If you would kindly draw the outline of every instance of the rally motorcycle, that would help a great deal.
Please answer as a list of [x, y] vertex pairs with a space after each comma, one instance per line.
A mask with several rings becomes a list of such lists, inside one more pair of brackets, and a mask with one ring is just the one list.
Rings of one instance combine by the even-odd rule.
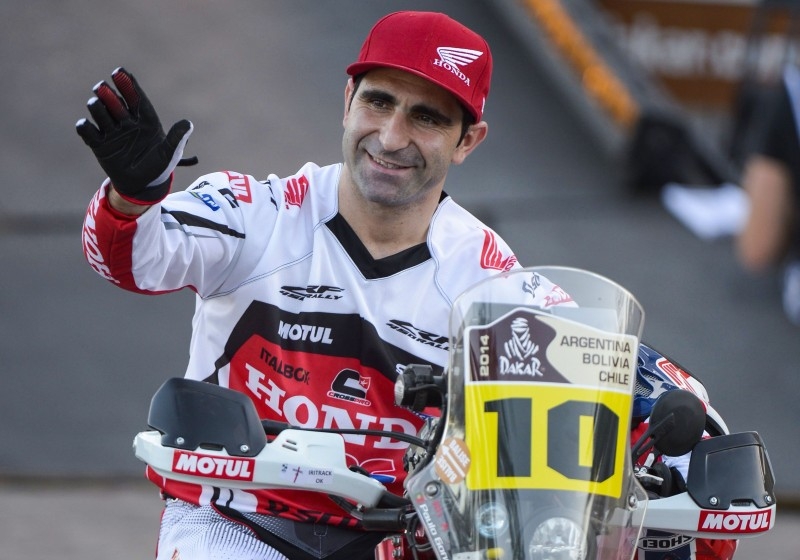
[[[407, 442], [405, 496], [394, 496], [370, 473], [351, 469], [346, 462], [343, 435], [365, 431], [299, 428], [260, 420], [246, 395], [208, 383], [176, 378], [168, 380], [153, 398], [148, 423], [152, 429], [135, 436], [135, 455], [162, 476], [181, 481], [247, 489], [302, 489], [325, 493], [368, 529], [389, 534], [376, 550], [376, 558], [548, 560], [632, 559], [648, 539], [734, 539], [761, 534], [774, 526], [775, 515], [774, 478], [763, 442], [756, 432], [729, 433], [723, 422], [712, 419], [707, 405], [688, 384], [675, 380], [675, 388], [655, 399], [644, 432], [630, 445], [640, 341], [645, 316], [641, 306], [627, 290], [600, 275], [572, 268], [544, 267], [511, 271], [476, 284], [457, 299], [451, 314], [449, 364], [443, 376], [433, 375], [429, 366], [409, 364], [395, 382], [396, 404], [421, 411], [437, 407], [416, 437], [392, 433], [394, 439]], [[667, 473], [651, 461], [657, 454], [676, 457], [690, 453], [688, 476], [679, 491], [660, 489]], [[564, 290], [541, 295], [543, 276]]]

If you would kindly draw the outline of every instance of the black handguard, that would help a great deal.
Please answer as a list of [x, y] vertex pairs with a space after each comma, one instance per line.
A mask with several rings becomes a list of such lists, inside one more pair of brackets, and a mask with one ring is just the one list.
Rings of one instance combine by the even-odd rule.
[[77, 132], [94, 153], [101, 166], [108, 176], [115, 190], [125, 199], [135, 204], [150, 205], [157, 203], [169, 193], [174, 169], [178, 165], [190, 165], [196, 162], [196, 158], [182, 159], [183, 150], [193, 129], [192, 123], [186, 119], [176, 122], [166, 135], [155, 110], [134, 77], [121, 67], [112, 72], [112, 79], [119, 92], [119, 96], [104, 80], [93, 88], [95, 96], [88, 101], [88, 110], [95, 123], [83, 118], [76, 123]]

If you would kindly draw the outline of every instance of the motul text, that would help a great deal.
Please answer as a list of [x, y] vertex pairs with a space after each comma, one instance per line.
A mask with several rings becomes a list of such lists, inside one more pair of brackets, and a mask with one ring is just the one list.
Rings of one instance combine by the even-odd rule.
[[220, 457], [183, 451], [175, 451], [173, 458], [172, 472], [229, 480], [252, 481], [254, 460], [246, 458]]
[[753, 513], [722, 513], [702, 510], [698, 527], [700, 531], [724, 533], [754, 533], [768, 531], [771, 525], [772, 510], [768, 509], [761, 512]]

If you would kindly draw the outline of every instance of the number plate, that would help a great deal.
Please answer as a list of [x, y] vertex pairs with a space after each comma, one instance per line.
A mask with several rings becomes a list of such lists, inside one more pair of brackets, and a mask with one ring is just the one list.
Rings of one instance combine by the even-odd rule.
[[637, 346], [635, 337], [609, 333], [569, 321], [556, 321], [551, 317], [519, 308], [490, 325], [467, 328], [465, 355], [469, 374], [465, 376], [465, 439], [473, 460], [466, 477], [467, 486], [474, 490], [503, 489], [548, 489], [581, 491], [618, 498], [621, 494], [629, 445], [629, 423]]

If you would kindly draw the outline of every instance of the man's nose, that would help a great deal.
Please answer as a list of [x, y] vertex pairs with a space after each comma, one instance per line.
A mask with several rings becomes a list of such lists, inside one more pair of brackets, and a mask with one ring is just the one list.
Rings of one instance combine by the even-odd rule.
[[392, 152], [400, 150], [408, 146], [410, 142], [410, 137], [409, 124], [405, 115], [401, 112], [396, 111], [386, 118], [382, 124], [379, 137], [384, 150], [388, 152]]

